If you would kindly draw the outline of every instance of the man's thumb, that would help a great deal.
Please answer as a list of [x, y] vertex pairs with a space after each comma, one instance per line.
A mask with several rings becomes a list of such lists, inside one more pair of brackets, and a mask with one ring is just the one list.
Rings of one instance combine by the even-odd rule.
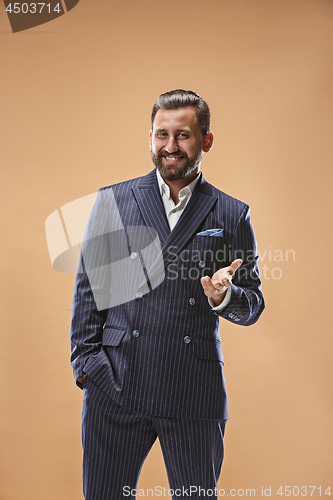
[[230, 268], [228, 272], [232, 275], [234, 274], [234, 273], [242, 263], [242, 260], [240, 259], [236, 259], [230, 264], [229, 268]]

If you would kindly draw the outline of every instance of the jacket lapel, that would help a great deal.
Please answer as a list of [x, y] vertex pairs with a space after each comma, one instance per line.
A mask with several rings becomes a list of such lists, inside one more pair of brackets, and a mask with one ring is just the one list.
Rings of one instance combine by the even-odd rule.
[[170, 230], [165, 211], [159, 189], [155, 170], [154, 170], [142, 178], [141, 179], [137, 187], [132, 188], [133, 193], [143, 218], [146, 224], [147, 228], [152, 228], [157, 231], [162, 247], [165, 243], [170, 235]]
[[[201, 177], [190, 199], [176, 225], [170, 234], [167, 240], [163, 246], [162, 250], [166, 265], [172, 260], [172, 256], [179, 253], [193, 236], [199, 231], [197, 230], [213, 208], [217, 200], [217, 196], [213, 196], [212, 191], [210, 186], [201, 175]], [[169, 250], [173, 246], [171, 254]]]
[[197, 233], [200, 226], [214, 206], [218, 198], [213, 195], [211, 187], [205, 180], [202, 175], [190, 199], [176, 225], [171, 232], [169, 227], [159, 189], [155, 170], [141, 179], [138, 187], [133, 188], [133, 192], [146, 225], [155, 229], [159, 236], [162, 248], [162, 259], [160, 254], [148, 271], [148, 275], [151, 281], [154, 275], [159, 275], [168, 264], [175, 258], [175, 254], [179, 254], [191, 238]]

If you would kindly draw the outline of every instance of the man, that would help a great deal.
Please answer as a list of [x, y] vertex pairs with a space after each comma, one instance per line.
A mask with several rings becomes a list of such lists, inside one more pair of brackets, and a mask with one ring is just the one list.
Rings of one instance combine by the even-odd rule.
[[210, 151], [214, 138], [209, 129], [210, 113], [207, 103], [192, 91], [175, 90], [161, 95], [153, 107], [150, 140], [151, 157], [156, 169], [145, 176], [105, 188], [100, 190], [88, 224], [74, 291], [71, 338], [72, 344], [72, 363], [77, 384], [84, 389], [83, 416], [83, 468], [85, 500], [135, 498], [135, 489], [143, 462], [155, 440], [159, 436], [173, 498], [217, 498], [216, 487], [223, 458], [223, 440], [225, 424], [228, 416], [219, 328], [219, 316], [240, 325], [250, 325], [257, 321], [264, 307], [256, 255], [256, 246], [247, 205], [225, 194], [206, 182], [200, 172], [202, 154]]

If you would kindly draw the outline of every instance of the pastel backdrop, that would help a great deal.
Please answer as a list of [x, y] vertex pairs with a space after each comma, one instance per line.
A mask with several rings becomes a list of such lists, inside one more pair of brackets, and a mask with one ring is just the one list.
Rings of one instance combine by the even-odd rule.
[[[82, 500], [80, 422], [82, 393], [75, 385], [70, 366], [69, 329], [74, 275], [53, 271], [46, 244], [44, 224], [47, 217], [62, 206], [97, 191], [101, 187], [147, 173], [152, 169], [148, 144], [151, 107], [160, 93], [176, 88], [193, 89], [204, 97], [211, 107], [215, 141], [212, 151], [203, 157], [202, 170], [207, 181], [249, 204], [258, 244], [267, 307], [258, 323], [245, 329], [222, 320], [221, 329], [230, 412], [225, 441], [226, 453], [219, 486], [227, 492], [254, 488], [260, 497], [262, 488], [272, 488], [271, 498], [279, 498], [278, 487], [316, 485], [314, 499], [330, 485], [333, 493], [331, 457], [333, 404], [332, 397], [331, 251], [332, 245], [332, 189], [333, 5], [331, 0], [226, 0], [169, 2], [82, 0], [70, 12], [56, 20], [33, 29], [12, 34], [4, 6], [0, 6], [1, 108], [0, 124], [1, 178], [1, 327], [0, 498], [4, 500]], [[158, 442], [145, 461], [138, 488], [169, 487]]]

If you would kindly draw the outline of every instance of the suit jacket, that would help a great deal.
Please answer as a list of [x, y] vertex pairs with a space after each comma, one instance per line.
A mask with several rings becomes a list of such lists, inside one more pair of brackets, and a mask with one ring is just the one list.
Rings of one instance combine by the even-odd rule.
[[170, 232], [156, 177], [155, 170], [145, 176], [101, 189], [90, 217], [81, 254], [81, 262], [75, 284], [71, 330], [72, 355], [71, 360], [77, 384], [82, 387], [78, 379], [85, 373], [112, 399], [125, 410], [154, 416], [214, 419], [228, 419], [228, 413], [218, 316], [211, 308], [201, 286], [200, 277], [207, 274], [212, 276], [216, 270], [229, 265], [235, 258], [242, 257], [243, 263], [233, 277], [231, 301], [219, 315], [229, 321], [244, 326], [255, 323], [264, 309], [256, 252], [256, 243], [250, 220], [248, 205], [222, 192], [201, 178], [174, 229]]

